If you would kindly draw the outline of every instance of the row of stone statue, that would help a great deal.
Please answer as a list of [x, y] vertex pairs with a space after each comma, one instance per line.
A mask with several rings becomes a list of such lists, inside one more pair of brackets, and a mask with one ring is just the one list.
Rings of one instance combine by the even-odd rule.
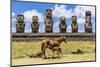
[[[44, 20], [45, 24], [45, 32], [48, 33], [52, 33], [53, 31], [53, 24], [52, 11], [51, 9], [47, 9], [46, 11], [46, 15]], [[85, 14], [85, 25], [84, 23], [85, 28], [85, 32], [90, 33], [92, 33], [92, 29], [91, 16], [91, 11], [86, 11]], [[18, 15], [17, 17], [16, 30], [17, 33], [23, 33], [25, 28], [24, 19], [24, 15]], [[32, 22], [31, 26], [33, 34], [34, 33], [38, 33], [39, 28], [38, 17], [39, 16], [33, 16], [32, 18]], [[66, 19], [64, 16], [61, 16], [60, 19], [59, 27], [60, 31], [60, 33], [65, 33], [67, 28]], [[71, 20], [72, 18], [72, 25], [71, 23], [72, 31], [72, 32], [76, 32], [74, 33], [78, 32], [78, 27], [77, 20], [77, 16], [72, 16]]]

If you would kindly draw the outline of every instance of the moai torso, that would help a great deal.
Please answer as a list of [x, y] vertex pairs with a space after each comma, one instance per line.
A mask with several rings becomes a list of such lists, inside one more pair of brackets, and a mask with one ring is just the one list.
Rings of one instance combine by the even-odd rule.
[[24, 33], [25, 26], [24, 21], [24, 15], [18, 15], [17, 17], [16, 30], [17, 33]]
[[86, 21], [84, 25], [85, 25], [85, 32], [88, 33], [92, 33], [92, 29], [91, 16], [91, 11], [86, 11], [85, 14], [85, 19]]
[[66, 22], [66, 18], [63, 16], [61, 17], [60, 18], [60, 24], [59, 25], [60, 33], [65, 33], [66, 31], [67, 26]]
[[78, 32], [78, 27], [77, 20], [77, 16], [72, 16], [72, 25], [71, 23], [72, 30], [73, 34], [74, 33]]
[[32, 18], [32, 22], [31, 26], [33, 34], [34, 33], [38, 33], [39, 25], [38, 21], [38, 17], [37, 16], [33, 16]]
[[47, 9], [46, 12], [46, 16], [44, 21], [45, 23], [45, 32], [50, 33], [53, 31], [53, 23], [52, 14], [52, 10], [51, 9]]

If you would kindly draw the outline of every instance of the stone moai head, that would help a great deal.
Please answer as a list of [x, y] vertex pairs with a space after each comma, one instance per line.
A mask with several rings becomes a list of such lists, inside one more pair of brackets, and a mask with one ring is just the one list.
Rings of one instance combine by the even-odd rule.
[[91, 23], [91, 11], [86, 11], [85, 13], [85, 17], [86, 23]]
[[22, 14], [18, 15], [17, 16], [17, 21], [20, 22], [24, 21], [24, 15], [20, 15]]
[[38, 21], [38, 16], [33, 16], [32, 19], [32, 24], [31, 25], [33, 34], [34, 33], [38, 33], [39, 26]]
[[88, 33], [92, 33], [92, 29], [91, 16], [91, 11], [86, 11], [85, 14], [85, 32]]
[[39, 19], [38, 20], [38, 16], [33, 16], [32, 19], [33, 24], [35, 21], [37, 23]]
[[66, 17], [65, 16], [61, 16], [60, 19], [61, 22], [65, 22], [66, 21]]
[[72, 32], [77, 33], [78, 31], [78, 27], [77, 20], [77, 16], [72, 16], [71, 20], [72, 18], [72, 25], [71, 23], [72, 27], [71, 25], [72, 29]]
[[47, 9], [46, 12], [46, 17], [52, 17], [52, 10], [51, 9]]
[[45, 21], [44, 19], [45, 25], [45, 32], [51, 33], [53, 30], [53, 23], [52, 14], [52, 10], [51, 9], [47, 9], [46, 12]]
[[77, 24], [77, 16], [72, 16], [71, 20], [72, 18], [72, 24]]
[[22, 14], [18, 15], [17, 14], [17, 19], [16, 28], [16, 32], [19, 33], [23, 33], [24, 31], [25, 26], [24, 21], [24, 15], [20, 15]]
[[66, 21], [66, 17], [65, 16], [61, 16], [60, 19], [59, 30], [60, 28], [60, 33], [65, 33], [66, 31], [67, 26]]

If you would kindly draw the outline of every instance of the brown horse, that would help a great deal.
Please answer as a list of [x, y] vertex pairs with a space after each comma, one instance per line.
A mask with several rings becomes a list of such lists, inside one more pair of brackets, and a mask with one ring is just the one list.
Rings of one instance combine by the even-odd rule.
[[45, 52], [46, 48], [48, 48], [52, 50], [53, 51], [52, 58], [54, 58], [54, 52], [57, 51], [57, 54], [61, 53], [60, 43], [61, 44], [63, 42], [67, 43], [65, 36], [61, 36], [63, 37], [60, 37], [56, 39], [51, 39], [47, 38], [42, 41], [41, 49], [43, 57], [44, 58], [46, 58]]

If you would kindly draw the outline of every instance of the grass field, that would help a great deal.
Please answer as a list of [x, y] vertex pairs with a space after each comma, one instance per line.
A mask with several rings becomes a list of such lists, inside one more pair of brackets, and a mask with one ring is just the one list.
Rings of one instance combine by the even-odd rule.
[[[67, 44], [63, 42], [62, 41], [60, 48], [61, 46], [62, 52], [61, 58], [53, 59], [43, 59], [40, 57], [35, 57], [31, 58], [27, 55], [36, 55], [41, 52], [41, 41], [26, 41], [28, 42], [24, 41], [23, 42], [21, 41], [22, 42], [13, 41], [12, 44], [12, 64], [13, 66], [18, 65], [24, 65], [37, 64], [41, 64], [52, 63], [56, 63], [69, 62], [73, 62], [88, 61], [93, 61], [97, 60], [95, 58], [95, 42], [93, 41], [68, 41], [68, 42]], [[48, 57], [52, 55], [52, 54], [51, 50], [47, 49], [46, 52], [46, 56], [48, 56]], [[77, 49], [79, 49], [84, 53], [82, 54], [74, 54], [71, 52], [77, 52]]]
[[[13, 41], [12, 44], [12, 57], [13, 59], [24, 58], [29, 57], [26, 55], [36, 55], [36, 54], [41, 52], [41, 41], [32, 41], [24, 42], [26, 41], [21, 42]], [[71, 54], [73, 52], [77, 51], [77, 49], [79, 49], [84, 53], [95, 53], [95, 42], [93, 41], [68, 41], [68, 43], [67, 44], [63, 42], [62, 42], [60, 47], [62, 48], [62, 53], [65, 54]], [[52, 52], [48, 49], [46, 51], [46, 55], [49, 56], [50, 56]]]
[[49, 59], [35, 58], [30, 58], [26, 57], [28, 58], [23, 58], [13, 59], [12, 62], [12, 66], [14, 66], [19, 65], [17, 66], [24, 65], [29, 65], [40, 64], [44, 64], [57, 63], [62, 63], [67, 62], [65, 63], [72, 62], [81, 62], [85, 61], [83, 62], [90, 61], [95, 61], [95, 53], [90, 53], [86, 54], [73, 54], [75, 55], [69, 54], [65, 54], [60, 58], [62, 59]]

